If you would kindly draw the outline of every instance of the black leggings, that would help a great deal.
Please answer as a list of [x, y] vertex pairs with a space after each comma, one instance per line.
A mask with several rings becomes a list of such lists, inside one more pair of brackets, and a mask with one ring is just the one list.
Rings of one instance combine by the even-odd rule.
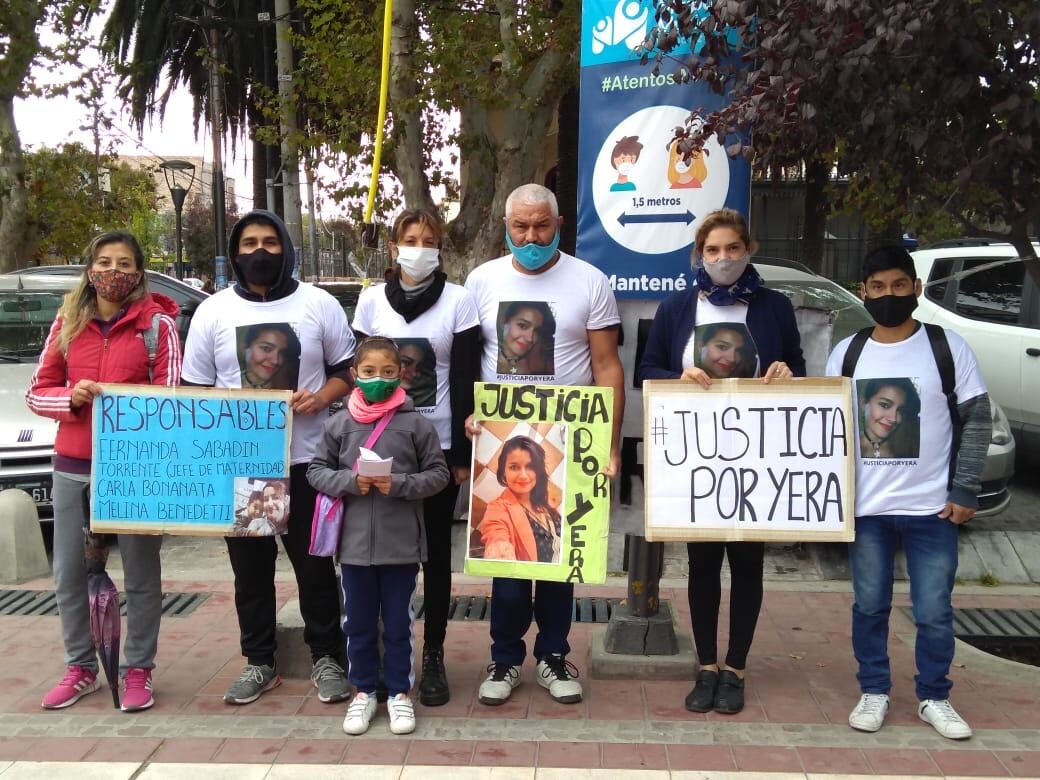
[[717, 637], [721, 595], [721, 568], [724, 555], [728, 557], [731, 574], [731, 581], [729, 645], [725, 665], [735, 669], [744, 669], [760, 611], [763, 595], [764, 542], [697, 542], [688, 544], [689, 568], [688, 593], [693, 631], [699, 662], [702, 666], [717, 664]]
[[451, 533], [455, 506], [460, 487], [452, 479], [445, 488], [433, 496], [424, 500], [423, 507], [429, 559], [423, 563], [424, 621], [424, 641], [427, 646], [442, 646], [445, 640], [451, 596]]

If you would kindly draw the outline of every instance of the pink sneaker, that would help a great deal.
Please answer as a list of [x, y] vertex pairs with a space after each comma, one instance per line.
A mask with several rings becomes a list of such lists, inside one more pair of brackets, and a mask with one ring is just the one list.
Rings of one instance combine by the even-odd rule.
[[42, 707], [46, 709], [61, 709], [72, 705], [85, 695], [97, 691], [100, 687], [97, 674], [86, 668], [76, 665], [69, 665], [66, 674], [60, 683], [49, 691], [45, 696], [42, 702]]
[[151, 670], [143, 668], [130, 667], [123, 678], [124, 690], [121, 701], [121, 710], [125, 712], [133, 712], [147, 709], [153, 706]]

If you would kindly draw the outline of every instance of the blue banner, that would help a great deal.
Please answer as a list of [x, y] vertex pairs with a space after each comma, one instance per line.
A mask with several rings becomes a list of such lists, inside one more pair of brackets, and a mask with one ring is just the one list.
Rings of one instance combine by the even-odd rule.
[[[705, 214], [724, 206], [748, 215], [750, 200], [750, 165], [742, 158], [730, 159], [717, 139], [709, 139], [701, 153], [686, 161], [671, 142], [674, 128], [684, 124], [692, 112], [704, 116], [725, 106], [729, 100], [700, 83], [676, 84], [673, 78], [676, 62], [667, 59], [656, 77], [650, 65], [641, 65], [634, 48], [643, 42], [654, 21], [652, 0], [583, 0], [582, 48], [581, 55], [577, 256], [597, 266], [607, 275], [618, 298], [656, 299], [687, 287], [692, 280], [690, 254], [697, 227]], [[680, 59], [690, 53], [689, 43], [670, 55]]]

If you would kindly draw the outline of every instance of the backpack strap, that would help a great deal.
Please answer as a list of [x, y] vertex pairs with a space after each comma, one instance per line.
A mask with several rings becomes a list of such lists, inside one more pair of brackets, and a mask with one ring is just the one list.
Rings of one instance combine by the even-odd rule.
[[873, 326], [869, 326], [860, 330], [854, 335], [844, 356], [842, 366], [842, 376], [850, 378], [854, 376], [855, 369], [864, 347], [873, 332]]
[[153, 371], [156, 358], [160, 324], [160, 313], [157, 312], [153, 314], [151, 327], [142, 331], [142, 338], [146, 347], [148, 360], [149, 383], [153, 383]]
[[956, 377], [953, 357], [945, 331], [942, 327], [932, 323], [923, 323], [940, 377], [943, 394], [946, 398], [951, 421], [952, 435], [952, 444], [948, 488], [952, 487], [952, 483], [961, 436], [961, 422], [957, 405], [957, 396], [955, 391]]

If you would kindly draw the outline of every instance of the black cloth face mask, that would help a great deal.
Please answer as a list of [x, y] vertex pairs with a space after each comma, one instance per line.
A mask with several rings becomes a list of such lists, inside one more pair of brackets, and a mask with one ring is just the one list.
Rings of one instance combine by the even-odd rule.
[[244, 277], [245, 283], [266, 287], [270, 287], [277, 282], [281, 274], [283, 259], [282, 253], [273, 254], [262, 247], [247, 254], [239, 254], [237, 261]]
[[863, 303], [867, 311], [877, 324], [889, 328], [897, 327], [907, 321], [918, 305], [917, 296], [912, 293], [908, 295], [886, 295], [875, 298], [866, 298]]

